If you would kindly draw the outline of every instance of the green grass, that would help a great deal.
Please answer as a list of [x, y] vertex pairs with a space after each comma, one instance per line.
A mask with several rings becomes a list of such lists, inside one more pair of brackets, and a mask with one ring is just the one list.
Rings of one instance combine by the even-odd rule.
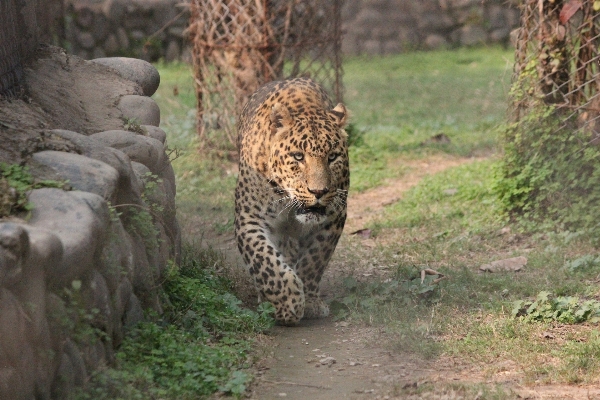
[[231, 285], [228, 280], [215, 274], [214, 269], [223, 267], [224, 260], [220, 254], [207, 250], [198, 250], [186, 245], [180, 267], [171, 269], [163, 285], [163, 303], [167, 308], [162, 316], [151, 316], [132, 330], [121, 345], [116, 355], [117, 367], [95, 372], [84, 388], [75, 397], [79, 399], [145, 399], [150, 398], [173, 399], [191, 399], [204, 398], [216, 392], [220, 392], [239, 397], [244, 394], [247, 385], [252, 379], [252, 373], [247, 371], [252, 365], [252, 336], [272, 326], [272, 305], [264, 305], [254, 312], [242, 307], [241, 302], [231, 292]]
[[[342, 282], [343, 292], [332, 305], [337, 317], [378, 326], [392, 338], [390, 348], [397, 353], [411, 353], [423, 358], [451, 357], [480, 367], [487, 377], [501, 370], [502, 361], [510, 361], [523, 371], [524, 382], [594, 383], [600, 370], [597, 327], [589, 324], [569, 325], [552, 321], [536, 321], [512, 315], [513, 302], [534, 299], [544, 290], [556, 296], [574, 296], [590, 300], [598, 296], [596, 280], [600, 274], [596, 248], [580, 233], [540, 233], [533, 235], [523, 232], [503, 215], [493, 187], [497, 161], [493, 156], [424, 179], [394, 204], [390, 205], [372, 227], [378, 247], [366, 255], [354, 255], [357, 238], [347, 238], [348, 263], [358, 269], [365, 256], [391, 268], [386, 280], [358, 279], [350, 275]], [[409, 172], [402, 162], [442, 154], [458, 157], [487, 156], [495, 154], [497, 137], [505, 118], [506, 98], [512, 67], [512, 51], [495, 48], [478, 48], [453, 51], [419, 52], [386, 57], [350, 58], [345, 64], [345, 102], [350, 110], [353, 131], [362, 133], [350, 152], [352, 174], [351, 190], [358, 193]], [[170, 146], [180, 148], [180, 157], [173, 162], [178, 184], [177, 203], [181, 219], [200, 214], [204, 220], [211, 220], [214, 233], [230, 232], [236, 171], [232, 162], [198, 152], [195, 131], [195, 100], [189, 67], [181, 64], [158, 64], [163, 82], [155, 97], [163, 113], [162, 127], [167, 131]], [[399, 395], [415, 395], [417, 390], [435, 393], [484, 394], [484, 398], [515, 398], [494, 385], [442, 387], [436, 384], [416, 389], [398, 389]], [[478, 266], [491, 261], [524, 254], [528, 259], [528, 265], [519, 273], [478, 273]], [[435, 284], [431, 277], [421, 286], [420, 270], [431, 267], [449, 277]], [[436, 143], [428, 139], [437, 134], [446, 134], [451, 143]], [[550, 332], [556, 339], [547, 339], [544, 332]], [[179, 96], [172, 95], [177, 85]]]
[[[365, 132], [363, 145], [351, 149], [352, 190], [364, 190], [381, 184], [385, 179], [400, 176], [404, 171], [395, 160], [401, 157], [416, 158], [436, 151], [461, 156], [476, 156], [493, 152], [496, 147], [498, 126], [504, 123], [506, 112], [506, 96], [508, 92], [512, 66], [512, 52], [498, 48], [478, 48], [452, 51], [418, 52], [385, 57], [351, 58], [344, 64], [345, 100], [351, 113], [351, 122]], [[450, 143], [433, 143], [428, 140], [439, 133], [450, 138]]]
[[[491, 159], [457, 167], [424, 179], [398, 202], [388, 207], [383, 215], [373, 226], [376, 239], [382, 243], [371, 255], [379, 264], [388, 266], [391, 272], [386, 279], [357, 282], [352, 276], [344, 279], [345, 293], [334, 302], [338, 317], [382, 327], [393, 338], [390, 345], [394, 351], [415, 354], [422, 358], [452, 357], [481, 366], [486, 375], [493, 375], [502, 361], [511, 360], [523, 371], [525, 384], [537, 381], [549, 383], [595, 383], [600, 369], [597, 352], [590, 350], [591, 344], [599, 341], [596, 324], [584, 323], [593, 320], [598, 306], [596, 299], [599, 293], [596, 282], [600, 273], [597, 251], [585, 236], [567, 232], [558, 234], [550, 232], [534, 236], [519, 232], [499, 212], [499, 201], [491, 189], [495, 161]], [[522, 272], [480, 273], [478, 267], [495, 260], [521, 255], [529, 259]], [[431, 267], [449, 278], [434, 284], [431, 277], [421, 284], [420, 271]], [[530, 315], [516, 317], [513, 312], [515, 303], [532, 307]], [[548, 291], [555, 300], [532, 304], [544, 291]], [[556, 332], [556, 340], [546, 339], [543, 332]], [[571, 324], [580, 321], [585, 324]]]

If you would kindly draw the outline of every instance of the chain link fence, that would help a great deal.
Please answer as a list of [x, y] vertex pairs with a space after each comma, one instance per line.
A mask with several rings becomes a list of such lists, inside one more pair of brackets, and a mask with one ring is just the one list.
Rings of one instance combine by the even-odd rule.
[[574, 117], [579, 119], [577, 128], [584, 129], [598, 134], [600, 113], [600, 1], [579, 0], [575, 1], [553, 1], [529, 0], [522, 5], [521, 16], [521, 27], [518, 31], [514, 83], [526, 86], [529, 92], [521, 96], [513, 96], [513, 118], [516, 122], [542, 99], [547, 104], [555, 105], [567, 123]]
[[21, 64], [21, 55], [19, 45], [17, 30], [17, 11], [13, 1], [0, 1], [0, 98], [9, 98], [18, 96], [22, 90], [20, 86], [23, 76], [23, 68]]
[[191, 39], [197, 100], [197, 127], [202, 146], [206, 148], [229, 150], [235, 149], [236, 137], [235, 129], [236, 119], [248, 98], [259, 86], [270, 81], [300, 76], [309, 76], [322, 85], [337, 102], [342, 101], [343, 94], [341, 52], [341, 14], [342, 0], [192, 0], [190, 6], [191, 18], [189, 30]]
[[517, 215], [525, 216], [527, 220], [550, 221], [549, 229], [588, 229], [600, 238], [600, 109], [600, 0], [524, 0], [521, 5], [521, 24], [516, 37], [515, 66], [511, 91], [510, 124], [504, 136], [504, 154], [499, 188], [505, 208]]

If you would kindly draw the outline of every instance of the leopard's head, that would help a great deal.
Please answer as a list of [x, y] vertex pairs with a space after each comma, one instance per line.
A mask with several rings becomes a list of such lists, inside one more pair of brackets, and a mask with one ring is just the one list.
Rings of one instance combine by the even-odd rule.
[[346, 108], [341, 103], [331, 110], [324, 110], [316, 108], [302, 109], [302, 112], [291, 113], [289, 108], [279, 102], [272, 106], [270, 126], [271, 143], [269, 159], [270, 178], [272, 183], [286, 194], [290, 210], [294, 210], [297, 218], [300, 222], [318, 221], [326, 215], [330, 215], [345, 207], [349, 182], [348, 151], [348, 136], [344, 129], [347, 117]]

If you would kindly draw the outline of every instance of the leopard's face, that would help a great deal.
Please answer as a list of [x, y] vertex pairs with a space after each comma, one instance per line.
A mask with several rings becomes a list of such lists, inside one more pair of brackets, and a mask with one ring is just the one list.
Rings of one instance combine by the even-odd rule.
[[343, 128], [346, 120], [346, 109], [340, 104], [330, 111], [315, 110], [308, 115], [292, 116], [284, 105], [277, 103], [272, 107], [271, 126], [272, 139], [269, 160], [270, 178], [272, 183], [285, 194], [290, 211], [294, 211], [299, 222], [316, 222], [345, 208], [349, 179], [347, 135]]

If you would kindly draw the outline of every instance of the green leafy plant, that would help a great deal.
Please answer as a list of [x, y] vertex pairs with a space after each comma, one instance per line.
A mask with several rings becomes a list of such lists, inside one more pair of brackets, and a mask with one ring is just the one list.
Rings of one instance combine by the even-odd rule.
[[586, 272], [594, 269], [599, 270], [600, 264], [600, 256], [597, 256], [588, 254], [575, 259], [570, 261], [565, 264], [563, 268], [569, 272], [573, 273], [580, 272]]
[[64, 181], [46, 180], [37, 180], [31, 175], [27, 166], [23, 166], [16, 164], [8, 164], [0, 162], [0, 218], [9, 215], [14, 212], [23, 211], [30, 211], [32, 207], [27, 198], [27, 193], [33, 189], [48, 187], [66, 189], [68, 183]]
[[530, 321], [537, 321], [548, 322], [555, 321], [570, 324], [579, 323], [588, 321], [594, 323], [600, 322], [600, 301], [593, 299], [587, 300], [583, 300], [575, 296], [559, 296], [553, 297], [551, 293], [546, 291], [542, 291], [537, 295], [536, 300], [518, 300], [513, 303], [512, 313], [513, 317], [517, 317], [521, 316]]
[[154, 398], [182, 400], [204, 398], [216, 392], [220, 392], [239, 398], [244, 394], [252, 376], [247, 370], [252, 364], [252, 336], [273, 326], [273, 305], [262, 303], [255, 312], [244, 308], [241, 303], [230, 291], [230, 282], [225, 278], [215, 274], [213, 267], [222, 264], [224, 260], [220, 254], [209, 250], [197, 250], [185, 245], [181, 266], [171, 265], [163, 284], [163, 302], [166, 306], [162, 316], [149, 316], [148, 320], [139, 324], [123, 342], [116, 355], [117, 367], [95, 372], [90, 381], [77, 395], [77, 399], [139, 399]]
[[122, 119], [124, 124], [123, 126], [124, 130], [136, 133], [143, 135], [147, 135], [147, 131], [142, 127], [138, 119], [136, 118], [131, 118], [123, 117]]
[[336, 319], [343, 319], [349, 316], [353, 312], [368, 312], [376, 310], [386, 303], [402, 303], [405, 305], [409, 305], [419, 301], [429, 299], [434, 296], [439, 286], [441, 275], [426, 275], [424, 276], [412, 276], [407, 279], [390, 279], [383, 281], [359, 282], [354, 277], [350, 276], [343, 279], [343, 285], [346, 290], [346, 294], [332, 303], [331, 308]]

